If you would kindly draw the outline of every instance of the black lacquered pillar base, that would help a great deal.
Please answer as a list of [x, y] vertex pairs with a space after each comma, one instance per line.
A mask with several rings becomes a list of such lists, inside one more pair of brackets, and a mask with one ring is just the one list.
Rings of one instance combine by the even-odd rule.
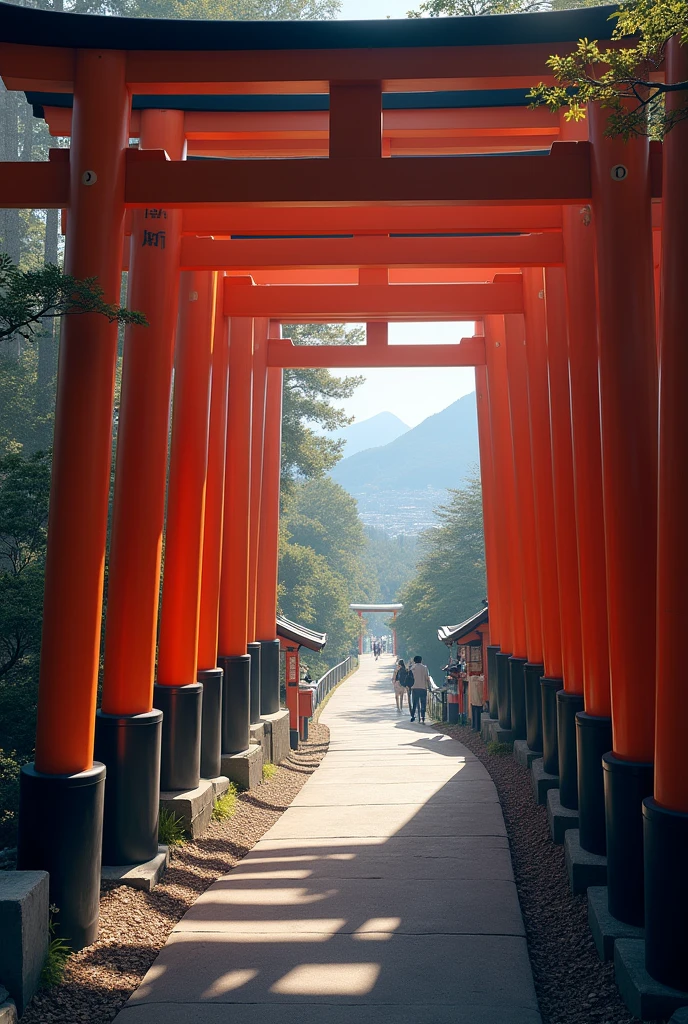
[[509, 660], [509, 685], [511, 720], [511, 727], [514, 733], [514, 740], [525, 740], [527, 735], [527, 726], [525, 696], [525, 666], [528, 659], [512, 656]]
[[105, 786], [103, 826], [102, 862], [107, 865], [120, 865], [141, 863], [156, 857], [158, 850], [158, 824], [162, 723], [163, 715], [159, 709], [138, 715], [124, 716], [109, 715], [98, 710], [96, 717], [94, 756], [96, 760], [104, 764], [107, 772]]
[[500, 729], [511, 729], [511, 724], [510, 686], [509, 685], [509, 659], [512, 657], [510, 653], [501, 651], [496, 654], [497, 681], [498, 717]]
[[105, 766], [96, 762], [91, 769], [72, 775], [48, 775], [37, 772], [33, 764], [23, 765], [20, 776], [20, 800], [17, 866], [19, 870], [43, 870], [50, 874], [50, 903], [60, 908], [55, 920], [56, 935], [65, 940], [74, 951], [94, 943], [98, 932]]
[[247, 645], [248, 654], [251, 660], [250, 667], [250, 724], [253, 725], [260, 723], [261, 707], [261, 644], [258, 642], [252, 642]]
[[276, 714], [280, 709], [280, 642], [277, 640], [261, 641], [261, 684], [260, 711], [261, 715], [269, 715]]
[[562, 680], [543, 676], [540, 681], [542, 717], [542, 735], [543, 765], [545, 772], [554, 776], [558, 775], [559, 769], [558, 741], [557, 708], [556, 695], [562, 686]]
[[207, 779], [217, 778], [221, 773], [222, 700], [224, 675], [221, 668], [198, 670], [197, 679], [203, 686], [201, 730], [201, 749], [200, 772], [201, 777]]
[[231, 755], [247, 750], [249, 745], [250, 731], [250, 655], [221, 656], [218, 660], [224, 671], [224, 681], [222, 723], [222, 753]]
[[201, 729], [203, 686], [199, 682], [180, 686], [168, 686], [157, 684], [154, 688], [154, 703], [163, 712], [160, 787], [162, 791], [176, 791], [196, 789], [200, 782]]
[[545, 669], [542, 664], [527, 662], [524, 671], [526, 722], [526, 739], [529, 749], [535, 752], [542, 752], [543, 747], [542, 730], [542, 701], [540, 681]]
[[569, 692], [562, 689], [556, 693], [558, 748], [559, 797], [563, 807], [574, 810], [578, 809], [578, 779], [577, 756], [576, 714], [584, 708], [583, 695]]
[[686, 867], [688, 863], [688, 814], [674, 811], [661, 807], [652, 797], [643, 801], [645, 914], [645, 963], [648, 973], [656, 980], [667, 986], [688, 992], [688, 886], [686, 882]]
[[623, 761], [610, 752], [603, 756], [603, 768], [606, 827], [608, 907], [612, 916], [627, 924], [642, 926], [644, 922], [643, 800], [653, 793], [654, 771], [653, 764]]
[[496, 656], [500, 650], [499, 645], [488, 645], [486, 649], [487, 657], [488, 687], [488, 692], [489, 714], [491, 719], [498, 719], [497, 675], [497, 669]]
[[603, 755], [611, 751], [612, 743], [611, 718], [594, 716], [580, 710], [576, 715], [579, 819], [579, 838], [581, 847], [588, 852], [600, 855], [606, 855], [606, 839], [604, 793], [602, 762]]

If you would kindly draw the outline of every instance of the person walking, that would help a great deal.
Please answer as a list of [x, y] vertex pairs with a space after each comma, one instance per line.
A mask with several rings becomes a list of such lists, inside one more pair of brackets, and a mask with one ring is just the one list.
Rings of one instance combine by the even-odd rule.
[[411, 722], [415, 721], [417, 714], [420, 722], [424, 723], [427, 703], [427, 693], [430, 686], [430, 678], [428, 668], [423, 664], [422, 656], [416, 655], [413, 660], [411, 671], [413, 675], [413, 685], [410, 692], [411, 706]]
[[483, 709], [483, 699], [484, 675], [472, 674], [468, 676], [469, 701], [471, 706], [472, 726], [473, 731], [480, 732]]
[[397, 711], [402, 713], [403, 709], [405, 696], [408, 695], [409, 705], [410, 710], [410, 694], [407, 685], [407, 676], [409, 671], [406, 666], [403, 659], [399, 659], [395, 667], [395, 671], [393, 677], [393, 684]]

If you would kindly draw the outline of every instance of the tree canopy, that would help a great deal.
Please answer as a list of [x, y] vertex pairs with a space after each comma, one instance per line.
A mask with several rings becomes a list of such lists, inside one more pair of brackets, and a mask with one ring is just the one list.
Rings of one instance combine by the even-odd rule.
[[[325, 369], [291, 369], [284, 371], [282, 462], [283, 485], [289, 486], [295, 479], [321, 476], [332, 468], [341, 457], [344, 442], [328, 437], [312, 427], [316, 426], [325, 431], [331, 431], [347, 425], [351, 420], [333, 403], [349, 398], [364, 378], [353, 376], [339, 377]], [[312, 325], [284, 325], [283, 335], [292, 339], [295, 344], [312, 345], [339, 344], [359, 344], [363, 339], [363, 328], [348, 329], [342, 324], [316, 324]]]
[[534, 12], [552, 9], [551, 0], [425, 0], [417, 10], [407, 12], [407, 16], [411, 18], [450, 16], [477, 16], [526, 12]]
[[43, 330], [46, 318], [56, 318], [87, 313], [97, 313], [118, 324], [133, 324], [147, 326], [147, 320], [143, 314], [129, 310], [117, 304], [107, 303], [103, 297], [103, 290], [94, 277], [81, 280], [65, 273], [59, 266], [48, 264], [34, 270], [21, 270], [7, 254], [0, 253], [0, 341], [17, 335], [28, 341], [33, 340], [35, 335]]
[[[595, 102], [609, 110], [607, 135], [625, 137], [648, 135], [660, 138], [676, 124], [688, 117], [688, 81], [668, 84], [657, 80], [657, 73], [663, 69], [667, 43], [673, 37], [677, 37], [681, 45], [688, 43], [688, 0], [625, 0], [610, 17], [616, 21], [612, 34], [613, 46], [601, 47], [598, 42], [581, 38], [572, 54], [563, 56], [553, 55], [547, 62], [557, 82], [553, 87], [539, 83], [529, 93], [533, 106], [546, 105], [553, 113], [564, 108], [566, 120], [578, 121], [585, 118], [587, 104]], [[684, 93], [684, 100], [667, 111], [663, 98], [670, 92]]]
[[377, 578], [366, 562], [366, 538], [358, 515], [356, 501], [346, 491], [327, 476], [296, 483], [286, 495], [281, 521], [279, 593], [280, 609], [286, 616], [303, 624], [328, 633], [328, 644], [322, 657], [308, 655], [308, 665], [317, 672], [345, 657], [355, 648], [358, 626], [357, 616], [348, 609], [351, 602], [370, 600], [377, 594]]

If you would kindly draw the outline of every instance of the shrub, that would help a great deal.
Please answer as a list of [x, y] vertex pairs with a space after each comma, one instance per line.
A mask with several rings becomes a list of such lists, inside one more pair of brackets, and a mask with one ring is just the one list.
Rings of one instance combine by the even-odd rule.
[[495, 741], [491, 741], [487, 746], [488, 754], [498, 756], [512, 753], [513, 749], [511, 744]]
[[0, 849], [16, 845], [17, 818], [19, 803], [19, 790], [20, 764], [14, 751], [6, 752], [0, 748]]
[[216, 821], [222, 821], [227, 819], [233, 815], [236, 809], [238, 794], [238, 789], [234, 783], [230, 783], [227, 791], [216, 801], [212, 814], [212, 819]]
[[263, 765], [262, 770], [262, 775], [263, 781], [269, 781], [277, 774], [278, 770], [278, 766], [269, 762], [268, 762]]
[[42, 988], [50, 988], [60, 984], [63, 979], [66, 963], [72, 952], [66, 939], [55, 936], [55, 926], [54, 917], [59, 911], [56, 906], [50, 904], [49, 932], [51, 937], [41, 973], [40, 983]]
[[161, 806], [159, 814], [159, 818], [158, 839], [160, 844], [172, 847], [180, 846], [186, 841], [186, 835], [182, 819], [176, 816], [171, 812]]

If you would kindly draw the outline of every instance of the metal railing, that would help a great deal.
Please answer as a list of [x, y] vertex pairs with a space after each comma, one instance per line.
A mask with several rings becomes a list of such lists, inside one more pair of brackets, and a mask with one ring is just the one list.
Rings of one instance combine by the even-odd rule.
[[351, 672], [355, 663], [355, 656], [349, 656], [345, 659], [331, 668], [319, 679], [315, 685], [315, 703], [317, 707], [322, 701], [341, 680]]
[[437, 689], [428, 691], [428, 714], [431, 719], [438, 722], [447, 722], [447, 692], [446, 688], [439, 688]]

